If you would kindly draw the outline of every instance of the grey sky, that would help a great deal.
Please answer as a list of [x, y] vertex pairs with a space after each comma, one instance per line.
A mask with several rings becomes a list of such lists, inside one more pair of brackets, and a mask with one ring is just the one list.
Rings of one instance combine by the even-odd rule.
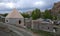
[[11, 9], [16, 8], [20, 10], [21, 11], [34, 10], [32, 9], [38, 8], [42, 10], [48, 9], [52, 8], [52, 7], [55, 2], [59, 2], [60, 0], [0, 0], [0, 13], [5, 13], [10, 11]]

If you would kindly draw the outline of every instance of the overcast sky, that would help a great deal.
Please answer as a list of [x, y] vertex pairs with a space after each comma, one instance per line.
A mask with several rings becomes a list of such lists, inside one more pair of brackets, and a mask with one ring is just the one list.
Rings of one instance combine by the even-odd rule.
[[38, 8], [42, 10], [49, 9], [51, 9], [52, 8], [54, 3], [57, 2], [59, 2], [60, 0], [0, 0], [0, 13], [7, 13], [8, 11], [8, 13], [12, 10], [10, 9], [16, 8], [21, 11], [34, 10], [32, 9]]

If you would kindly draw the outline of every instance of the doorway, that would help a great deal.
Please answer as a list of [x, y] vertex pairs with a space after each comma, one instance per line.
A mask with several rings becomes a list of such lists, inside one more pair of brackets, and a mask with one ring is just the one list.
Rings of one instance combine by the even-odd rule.
[[21, 20], [19, 20], [19, 24], [21, 24]]

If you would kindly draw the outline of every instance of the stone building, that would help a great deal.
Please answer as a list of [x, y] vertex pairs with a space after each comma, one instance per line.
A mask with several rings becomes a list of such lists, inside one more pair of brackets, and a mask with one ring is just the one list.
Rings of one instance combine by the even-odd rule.
[[53, 26], [52, 22], [49, 22], [37, 20], [33, 20], [32, 23], [32, 29], [39, 30], [48, 31], [49, 32], [53, 32]]
[[22, 13], [17, 12], [19, 11], [14, 8], [12, 12], [8, 14], [5, 18], [5, 23], [16, 25], [20, 26], [24, 26], [24, 17], [20, 14]]
[[12, 12], [8, 14], [5, 18], [5, 23], [15, 25], [20, 27], [20, 26], [28, 28], [31, 28], [37, 30], [41, 30], [51, 32], [53, 31], [53, 26], [52, 22], [49, 22], [43, 21], [43, 19], [32, 20], [32, 18], [25, 18], [20, 14], [22, 13], [20, 13], [14, 8]]
[[32, 23], [32, 19], [30, 18], [24, 18], [24, 24], [26, 27], [27, 28], [31, 28]]

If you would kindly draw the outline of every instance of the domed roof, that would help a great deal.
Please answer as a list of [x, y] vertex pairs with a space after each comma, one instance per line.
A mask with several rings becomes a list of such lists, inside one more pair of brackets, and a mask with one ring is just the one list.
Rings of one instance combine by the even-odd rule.
[[16, 8], [14, 8], [12, 12], [7, 15], [6, 18], [25, 18], [21, 15], [22, 14], [18, 12]]

